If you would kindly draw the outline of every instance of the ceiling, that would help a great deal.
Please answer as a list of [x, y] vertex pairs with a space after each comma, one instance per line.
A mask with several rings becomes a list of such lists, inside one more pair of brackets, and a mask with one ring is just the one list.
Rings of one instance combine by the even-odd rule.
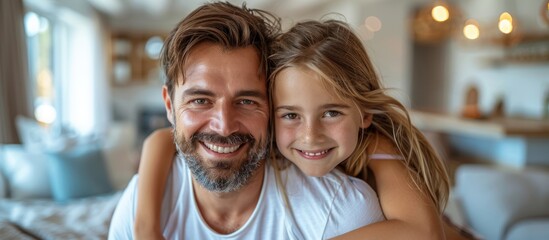
[[[214, 0], [76, 0], [24, 0], [28, 2], [35, 2], [39, 3], [55, 1], [71, 3], [76, 2], [83, 3], [87, 1], [104, 16], [109, 27], [114, 31], [161, 33], [165, 33], [169, 31], [185, 16], [190, 12], [206, 2]], [[282, 18], [284, 27], [286, 21], [308, 18], [316, 19], [328, 13], [333, 12], [341, 13], [346, 12], [360, 16], [360, 13], [356, 14], [357, 10], [363, 8], [368, 9], [372, 6], [377, 6], [381, 3], [385, 6], [406, 5], [410, 6], [417, 5], [434, 4], [435, 0], [226, 0], [236, 5], [240, 5], [245, 1], [248, 7], [261, 9], [269, 11]], [[540, 31], [532, 28], [539, 28], [539, 7], [544, 0], [509, 0], [505, 1], [497, 0], [444, 0], [444, 2], [459, 4], [465, 11], [464, 17], [476, 19], [480, 22], [486, 22], [490, 23], [499, 16], [502, 11], [511, 11], [519, 20], [522, 27], [528, 30]], [[547, 31], [547, 23], [542, 31]]]
[[[170, 29], [187, 14], [208, 0], [87, 0], [93, 6], [106, 16], [110, 26], [114, 29], [143, 31], [166, 31]], [[339, 1], [327, 0], [229, 0], [232, 4], [241, 5], [244, 1], [248, 7], [267, 10], [281, 17], [288, 16], [298, 16], [309, 13], [317, 9], [321, 9], [333, 4], [339, 4], [343, 2], [353, 2], [355, 1], [368, 2], [380, 1], [378, 0], [341, 0]]]

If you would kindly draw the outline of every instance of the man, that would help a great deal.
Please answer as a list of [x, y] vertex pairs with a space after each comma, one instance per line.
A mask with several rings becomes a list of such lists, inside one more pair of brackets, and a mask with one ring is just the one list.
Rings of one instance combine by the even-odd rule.
[[[174, 127], [175, 141], [180, 157], [175, 159], [164, 195], [161, 224], [164, 237], [170, 239], [315, 239], [333, 237], [373, 222], [383, 219], [375, 194], [366, 184], [353, 182], [341, 173], [335, 172], [319, 178], [306, 177], [294, 165], [281, 172], [282, 178], [277, 179], [274, 168], [267, 162], [269, 111], [267, 84], [269, 45], [278, 32], [277, 22], [270, 22], [266, 12], [236, 7], [228, 3], [210, 3], [199, 8], [187, 16], [171, 33], [167, 40], [162, 56], [162, 62], [168, 80], [162, 90], [168, 117]], [[135, 214], [137, 177], [133, 178], [122, 197], [114, 214], [109, 235], [109, 239], [131, 239]], [[287, 187], [277, 186], [277, 182], [284, 182]]]

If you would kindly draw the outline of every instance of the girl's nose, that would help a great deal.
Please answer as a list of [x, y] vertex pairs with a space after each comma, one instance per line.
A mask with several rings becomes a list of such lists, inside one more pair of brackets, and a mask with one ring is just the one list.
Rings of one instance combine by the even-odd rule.
[[308, 121], [303, 125], [302, 134], [303, 141], [306, 143], [313, 143], [317, 142], [322, 139], [321, 138], [322, 132], [322, 128], [320, 124], [319, 124], [317, 120], [310, 120], [312, 121]]

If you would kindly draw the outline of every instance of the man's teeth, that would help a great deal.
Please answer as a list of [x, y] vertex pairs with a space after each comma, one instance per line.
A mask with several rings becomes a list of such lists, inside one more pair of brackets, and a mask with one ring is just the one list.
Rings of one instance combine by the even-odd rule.
[[209, 149], [215, 152], [220, 153], [231, 153], [237, 150], [240, 146], [241, 145], [226, 147], [219, 146], [209, 143], [204, 143], [207, 147]]
[[325, 151], [318, 152], [314, 153], [316, 152], [307, 152], [303, 151], [304, 154], [308, 156], [319, 156], [327, 153], [329, 151], [327, 150], [323, 150]]

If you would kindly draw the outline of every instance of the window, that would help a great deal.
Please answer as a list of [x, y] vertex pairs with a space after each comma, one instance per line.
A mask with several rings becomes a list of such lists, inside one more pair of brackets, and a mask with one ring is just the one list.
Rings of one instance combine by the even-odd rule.
[[24, 21], [27, 38], [29, 65], [31, 84], [30, 84], [33, 95], [34, 117], [40, 122], [44, 124], [51, 124], [55, 121], [57, 114], [55, 103], [55, 92], [53, 70], [53, 40], [52, 21], [45, 17], [29, 10], [25, 15]]
[[25, 0], [27, 11], [24, 21], [27, 34], [31, 91], [33, 92], [34, 113], [36, 120], [47, 126], [51, 126], [53, 130], [74, 132], [80, 135], [100, 134], [104, 132], [110, 118], [110, 112], [108, 100], [108, 86], [106, 68], [107, 61], [104, 44], [105, 30], [101, 28], [101, 18], [85, 1], [75, 1], [65, 5], [60, 2], [31, 0]]

